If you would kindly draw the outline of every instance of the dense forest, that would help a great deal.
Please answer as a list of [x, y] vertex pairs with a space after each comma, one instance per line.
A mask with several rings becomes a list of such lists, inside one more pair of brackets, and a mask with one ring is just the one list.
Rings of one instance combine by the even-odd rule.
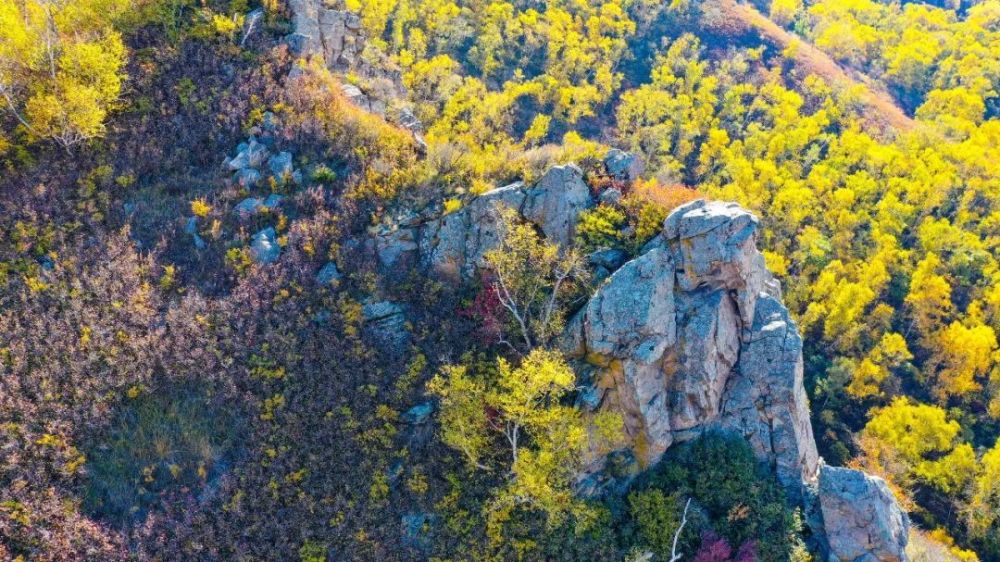
[[[601, 560], [726, 562], [823, 560], [805, 514], [743, 440], [712, 431], [677, 444], [649, 467], [626, 450], [622, 416], [584, 411], [579, 366], [561, 351], [561, 335], [606, 276], [587, 256], [614, 251], [629, 260], [646, 252], [672, 210], [697, 198], [736, 202], [760, 218], [759, 248], [802, 335], [805, 385], [816, 444], [827, 465], [857, 468], [884, 479], [911, 520], [909, 560], [1000, 561], [1000, 19], [999, 0], [93, 0], [0, 0], [0, 560], [303, 560]], [[463, 284], [450, 283], [412, 267], [385, 267], [379, 240], [413, 224], [474, 211], [477, 197], [516, 182], [535, 184], [555, 165], [576, 163], [597, 203], [581, 212], [573, 238], [557, 244], [511, 212], [494, 215], [503, 239], [482, 257], [487, 268]], [[303, 56], [296, 14], [314, 4], [344, 17], [336, 61]], [[581, 494], [579, 476], [596, 455], [621, 485], [603, 494]], [[614, 174], [607, 154], [635, 159], [627, 174]]]

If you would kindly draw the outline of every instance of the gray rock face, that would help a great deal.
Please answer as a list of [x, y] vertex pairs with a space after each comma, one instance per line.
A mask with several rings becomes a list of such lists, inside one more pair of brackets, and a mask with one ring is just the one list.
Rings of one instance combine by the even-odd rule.
[[909, 521], [905, 513], [901, 511], [885, 481], [856, 470], [822, 465], [819, 471], [819, 485], [818, 498], [830, 554], [830, 562], [906, 562], [905, 549], [908, 541]]
[[583, 174], [576, 165], [569, 165], [552, 167], [546, 172], [535, 187], [528, 192], [523, 212], [524, 217], [538, 225], [549, 239], [566, 247], [572, 242], [581, 211], [591, 206], [592, 202], [588, 187], [583, 180]]
[[247, 197], [235, 206], [234, 211], [236, 214], [242, 217], [246, 217], [254, 215], [258, 212], [262, 204], [261, 199], [254, 197]]
[[404, 349], [409, 340], [409, 332], [406, 326], [406, 318], [401, 305], [388, 301], [368, 302], [363, 306], [362, 313], [365, 326], [382, 344], [390, 346], [398, 350]]
[[419, 245], [422, 264], [438, 274], [455, 279], [471, 276], [477, 268], [485, 265], [484, 254], [499, 245], [500, 235], [495, 209], [501, 205], [517, 210], [521, 210], [526, 196], [523, 184], [515, 183], [486, 193], [473, 200], [460, 210], [428, 223], [421, 230]]
[[683, 294], [677, 299], [678, 335], [677, 345], [670, 351], [666, 364], [666, 371], [685, 375], [674, 378], [670, 387], [669, 409], [671, 414], [671, 426], [676, 430], [686, 430], [705, 424], [718, 416], [725, 385], [738, 358], [740, 347], [738, 328], [739, 324], [735, 303], [723, 290], [715, 290], [705, 294]]
[[273, 210], [278, 208], [282, 203], [285, 198], [281, 195], [272, 193], [263, 201], [262, 205], [269, 210]]
[[501, 205], [516, 210], [524, 219], [535, 223], [553, 241], [563, 244], [570, 243], [574, 235], [579, 213], [593, 203], [581, 172], [575, 165], [553, 167], [530, 189], [520, 182], [492, 190], [470, 201], [458, 211], [437, 218], [395, 228], [388, 228], [375, 237], [374, 246], [382, 266], [390, 268], [415, 258], [421, 266], [442, 277], [454, 280], [470, 278], [479, 268], [485, 265], [484, 255], [499, 244], [500, 236], [495, 210]]
[[677, 208], [665, 221], [662, 237], [667, 240], [684, 272], [677, 276], [679, 286], [687, 291], [707, 286], [721, 288], [736, 292], [741, 320], [746, 328], [753, 324], [755, 301], [762, 292], [780, 299], [780, 286], [767, 270], [763, 256], [755, 249], [759, 225], [756, 217], [734, 203], [710, 202], [697, 200]]
[[271, 226], [256, 233], [252, 241], [250, 250], [251, 256], [256, 262], [263, 264], [267, 264], [275, 262], [280, 256], [282, 247], [278, 244], [276, 232]]
[[412, 228], [401, 228], [386, 233], [376, 238], [376, 250], [381, 264], [387, 268], [392, 268], [398, 265], [402, 265], [418, 248], [416, 237], [416, 230]]
[[295, 32], [287, 39], [294, 52], [301, 56], [321, 55], [329, 68], [341, 70], [349, 67], [359, 56], [364, 46], [364, 40], [359, 16], [354, 13], [327, 8], [322, 0], [289, 0]]
[[434, 410], [433, 404], [429, 402], [425, 402], [415, 406], [406, 411], [401, 417], [404, 422], [411, 425], [419, 425], [427, 422]]
[[236, 173], [236, 179], [240, 186], [248, 189], [254, 187], [261, 181], [262, 177], [261, 173], [257, 169], [251, 168], [243, 168]]
[[772, 296], [762, 293], [756, 304], [755, 320], [750, 331], [749, 341], [743, 344], [736, 369], [727, 383], [718, 425], [741, 434], [748, 440], [758, 455], [769, 460], [791, 499], [801, 501], [803, 494], [802, 483], [814, 480], [818, 466], [818, 457], [809, 416], [808, 403], [803, 384], [802, 341], [784, 306]]
[[609, 406], [623, 413], [630, 431], [649, 445], [648, 455], [656, 458], [673, 443], [667, 399], [666, 371], [662, 367], [664, 355], [676, 341], [673, 276], [665, 273], [673, 270], [672, 258], [665, 250], [657, 249], [627, 263], [611, 276], [594, 295], [584, 310], [581, 323], [582, 333], [580, 340], [589, 360], [608, 369], [604, 379], [614, 389], [606, 399]]
[[756, 248], [758, 221], [753, 215], [733, 204], [697, 202], [677, 208], [666, 220], [660, 239], [604, 280], [582, 312], [571, 322], [563, 339], [564, 350], [604, 369], [597, 386], [606, 390], [601, 406], [623, 412], [627, 430], [642, 451], [644, 462], [654, 462], [675, 441], [688, 439], [711, 427], [739, 432], [749, 440], [760, 458], [774, 466], [791, 499], [801, 501], [804, 483], [814, 479], [818, 461], [802, 379], [801, 340], [787, 312], [776, 297], [778, 289]]

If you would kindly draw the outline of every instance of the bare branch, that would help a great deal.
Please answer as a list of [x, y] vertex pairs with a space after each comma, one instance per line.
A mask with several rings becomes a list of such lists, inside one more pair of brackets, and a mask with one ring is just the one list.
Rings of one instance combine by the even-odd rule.
[[687, 516], [691, 501], [688, 497], [682, 517], [681, 523], [674, 535], [672, 544], [671, 557], [669, 562], [677, 562], [683, 558], [681, 554], [677, 552], [677, 544], [682, 531], [687, 522]]

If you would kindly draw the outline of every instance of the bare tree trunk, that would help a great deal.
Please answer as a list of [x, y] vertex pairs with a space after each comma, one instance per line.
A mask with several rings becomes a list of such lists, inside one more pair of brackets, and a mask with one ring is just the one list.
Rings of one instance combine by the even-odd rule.
[[677, 544], [680, 536], [687, 522], [687, 516], [691, 501], [690, 497], [686, 503], [681, 523], [674, 535], [672, 545], [671, 557], [669, 562], [677, 562], [683, 558], [681, 554], [677, 552]]

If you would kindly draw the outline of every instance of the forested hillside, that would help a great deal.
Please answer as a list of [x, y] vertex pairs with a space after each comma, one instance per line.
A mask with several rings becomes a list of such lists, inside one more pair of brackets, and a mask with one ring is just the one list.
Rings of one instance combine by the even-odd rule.
[[[753, 0], [0, 0], [0, 560], [570, 560], [819, 561], [828, 546], [807, 506], [744, 436], [676, 427], [663, 451], [637, 426], [627, 403], [620, 412], [590, 391], [601, 369], [619, 369], [622, 358], [568, 342], [580, 323], [592, 329], [591, 306], [626, 268], [687, 239], [663, 225], [670, 212], [695, 199], [734, 202], [756, 215], [752, 238], [782, 289], [774, 291], [801, 332], [804, 381], [816, 447], [828, 465], [856, 468], [884, 479], [910, 519], [909, 560], [1000, 560], [1000, 1]], [[707, 288], [672, 286], [680, 326], [691, 325]], [[635, 300], [620, 323], [639, 333], [654, 304]], [[740, 309], [732, 322], [750, 334], [755, 317]], [[512, 207], [484, 209], [494, 199]]]

